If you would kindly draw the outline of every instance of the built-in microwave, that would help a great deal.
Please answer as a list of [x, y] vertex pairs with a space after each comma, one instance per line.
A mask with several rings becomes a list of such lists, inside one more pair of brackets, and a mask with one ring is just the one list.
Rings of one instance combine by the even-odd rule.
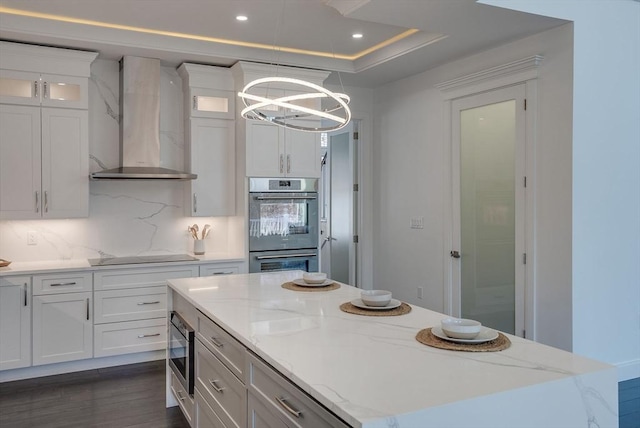
[[195, 370], [194, 345], [195, 334], [193, 329], [177, 312], [173, 311], [170, 314], [170, 331], [168, 345], [169, 361], [169, 365], [171, 369], [188, 393], [193, 397], [194, 389], [194, 372]]

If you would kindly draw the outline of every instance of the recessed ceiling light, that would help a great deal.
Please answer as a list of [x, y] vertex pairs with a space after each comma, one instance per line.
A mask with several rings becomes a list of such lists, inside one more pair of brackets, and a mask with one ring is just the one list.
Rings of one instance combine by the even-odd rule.
[[363, 34], [359, 33], [355, 33], [351, 36], [355, 39], [358, 39], [363, 38]]
[[248, 19], [248, 17], [244, 15], [238, 15], [237, 17], [236, 15], [236, 20], [241, 21], [247, 21]]

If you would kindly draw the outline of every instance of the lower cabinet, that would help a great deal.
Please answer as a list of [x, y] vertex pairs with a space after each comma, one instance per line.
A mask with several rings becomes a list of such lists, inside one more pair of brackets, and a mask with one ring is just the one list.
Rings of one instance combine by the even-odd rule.
[[28, 275], [23, 277], [14, 277], [0, 278], [0, 370], [13, 369], [31, 366], [31, 279]]
[[195, 348], [196, 368], [196, 387], [207, 403], [227, 428], [242, 428], [246, 426], [246, 389], [243, 383], [215, 356], [197, 339]]
[[33, 366], [92, 358], [93, 354], [93, 326], [91, 310], [92, 292], [83, 292], [81, 293], [69, 293], [33, 296]]
[[196, 388], [194, 392], [195, 412], [196, 428], [227, 428], [209, 405], [197, 388]]
[[151, 351], [165, 348], [167, 343], [167, 330], [165, 317], [160, 319], [153, 319], [95, 325], [94, 330], [94, 358], [133, 353]]
[[248, 428], [288, 428], [286, 424], [275, 416], [268, 410], [269, 404], [263, 399], [258, 398], [253, 393], [248, 393]]
[[178, 402], [178, 404], [189, 423], [193, 427], [194, 425], [194, 398], [190, 396], [187, 392], [185, 388], [173, 372], [169, 371], [170, 376], [170, 380], [171, 390]]

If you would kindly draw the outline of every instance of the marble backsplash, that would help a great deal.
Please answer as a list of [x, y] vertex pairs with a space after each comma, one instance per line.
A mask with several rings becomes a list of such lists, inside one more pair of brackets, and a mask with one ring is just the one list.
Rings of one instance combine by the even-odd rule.
[[[206, 223], [211, 224], [212, 230], [206, 241], [207, 254], [216, 253], [238, 257], [243, 255], [242, 217], [185, 217], [183, 205], [184, 182], [163, 181], [90, 181], [90, 212], [88, 218], [78, 219], [16, 221], [0, 221], [0, 258], [16, 261], [60, 260], [93, 258], [103, 256], [149, 255], [192, 252], [193, 240], [187, 232], [187, 225], [197, 223], [202, 227]], [[92, 65], [89, 86], [89, 147], [91, 172], [119, 166], [119, 66], [117, 61], [97, 60]], [[181, 80], [174, 67], [161, 67], [161, 113], [160, 121], [161, 167], [184, 170], [183, 96]], [[37, 245], [28, 245], [27, 239], [30, 232], [35, 234]]]

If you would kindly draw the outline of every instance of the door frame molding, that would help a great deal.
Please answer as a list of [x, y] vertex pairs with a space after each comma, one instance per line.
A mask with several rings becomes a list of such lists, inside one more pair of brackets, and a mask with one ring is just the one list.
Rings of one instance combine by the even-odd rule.
[[537, 80], [543, 56], [535, 55], [439, 83], [434, 86], [440, 90], [443, 102], [443, 157], [443, 224], [443, 309], [448, 315], [453, 315], [453, 285], [452, 281], [454, 265], [449, 253], [453, 248], [453, 202], [452, 187], [453, 183], [452, 170], [452, 125], [453, 121], [451, 112], [453, 100], [517, 84], [525, 84], [525, 95], [527, 103], [525, 114], [525, 170], [527, 178], [527, 190], [525, 196], [525, 250], [528, 258], [525, 268], [524, 300], [525, 338], [536, 340], [535, 320], [536, 308], [536, 252], [535, 196], [536, 192], [535, 159], [537, 110]]

